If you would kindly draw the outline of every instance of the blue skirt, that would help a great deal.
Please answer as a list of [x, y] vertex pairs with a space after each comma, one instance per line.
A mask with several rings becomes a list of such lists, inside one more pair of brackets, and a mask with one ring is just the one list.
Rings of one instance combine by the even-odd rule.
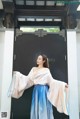
[[51, 104], [47, 98], [47, 96], [48, 86], [46, 85], [41, 85], [37, 84], [39, 85], [35, 85], [33, 91], [32, 97], [31, 110], [30, 119], [54, 119], [53, 114], [52, 104]]

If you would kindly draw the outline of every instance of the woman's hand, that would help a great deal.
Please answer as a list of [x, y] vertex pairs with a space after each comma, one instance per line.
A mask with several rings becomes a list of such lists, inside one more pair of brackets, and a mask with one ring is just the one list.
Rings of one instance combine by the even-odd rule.
[[66, 83], [65, 87], [68, 88], [69, 87], [67, 83]]

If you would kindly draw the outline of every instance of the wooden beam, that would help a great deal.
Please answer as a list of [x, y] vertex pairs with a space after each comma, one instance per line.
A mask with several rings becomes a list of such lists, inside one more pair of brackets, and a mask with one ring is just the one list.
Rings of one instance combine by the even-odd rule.
[[40, 10], [26, 9], [15, 9], [15, 12], [16, 16], [53, 16], [51, 17], [56, 16], [62, 16], [62, 17], [67, 15], [67, 12], [63, 10], [60, 10], [62, 11], [55, 9], [57, 10]]
[[[66, 6], [45, 6], [47, 5], [42, 6], [32, 5], [25, 5], [27, 6], [23, 5], [16, 5], [16, 9], [26, 9], [27, 11], [27, 9], [40, 10], [58, 10], [59, 11], [66, 10]], [[36, 3], [35, 2], [35, 4], [36, 4]]]
[[62, 26], [62, 22], [48, 22], [42, 21], [44, 22], [39, 22], [33, 21], [35, 22], [27, 21], [19, 21], [17, 22], [18, 26]]

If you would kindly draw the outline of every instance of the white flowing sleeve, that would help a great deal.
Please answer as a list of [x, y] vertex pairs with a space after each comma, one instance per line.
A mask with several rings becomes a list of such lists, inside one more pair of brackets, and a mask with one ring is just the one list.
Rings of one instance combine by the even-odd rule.
[[25, 90], [31, 87], [32, 85], [33, 87], [33, 83], [34, 85], [32, 78], [33, 80], [33, 68], [32, 68], [27, 76], [23, 74], [18, 71], [13, 71], [12, 80], [10, 86], [8, 90], [8, 95], [7, 93], [8, 97], [19, 98], [23, 95], [24, 91]]
[[64, 114], [69, 115], [68, 108], [68, 88], [65, 87], [65, 86], [67, 83], [60, 81], [57, 80], [53, 78], [50, 72], [50, 71], [49, 69], [48, 74], [47, 80], [49, 87], [49, 89], [47, 95], [48, 100], [50, 101], [52, 105], [56, 107], [57, 111], [59, 111], [61, 113], [66, 113]]

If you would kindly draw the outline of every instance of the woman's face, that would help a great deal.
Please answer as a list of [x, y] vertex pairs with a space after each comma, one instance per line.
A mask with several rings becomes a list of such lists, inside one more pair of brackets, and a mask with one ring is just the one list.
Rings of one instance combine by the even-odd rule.
[[37, 65], [43, 65], [44, 61], [43, 62], [43, 58], [40, 54], [37, 59]]

